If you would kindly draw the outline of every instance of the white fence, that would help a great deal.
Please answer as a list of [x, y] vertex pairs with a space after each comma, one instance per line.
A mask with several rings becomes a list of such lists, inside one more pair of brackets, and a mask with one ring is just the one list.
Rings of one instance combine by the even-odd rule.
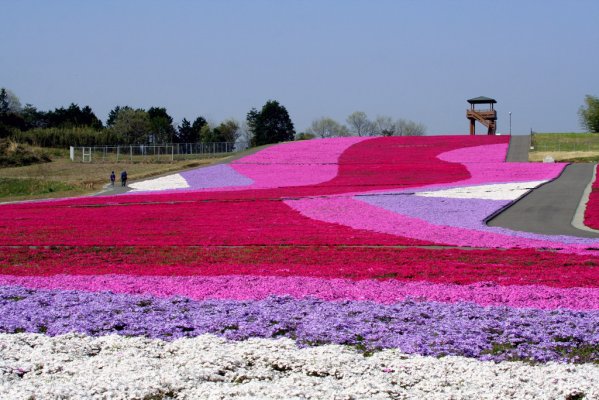
[[217, 143], [177, 143], [157, 145], [125, 145], [81, 147], [70, 146], [70, 157], [72, 161], [89, 163], [94, 162], [170, 162], [176, 160], [210, 157], [214, 157], [247, 149], [247, 143], [241, 142], [221, 142]]

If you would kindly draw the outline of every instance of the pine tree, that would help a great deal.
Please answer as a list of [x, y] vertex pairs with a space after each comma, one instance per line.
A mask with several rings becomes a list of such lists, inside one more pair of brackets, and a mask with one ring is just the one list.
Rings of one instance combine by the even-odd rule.
[[295, 133], [294, 126], [285, 107], [279, 104], [277, 101], [268, 100], [259, 112], [254, 108], [250, 110], [247, 115], [247, 121], [248, 127], [252, 133], [252, 145], [257, 146], [265, 144], [274, 143], [293, 140]]

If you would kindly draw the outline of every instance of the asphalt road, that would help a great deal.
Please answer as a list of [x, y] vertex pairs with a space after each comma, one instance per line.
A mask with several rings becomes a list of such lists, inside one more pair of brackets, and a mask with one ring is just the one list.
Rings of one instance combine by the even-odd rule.
[[[573, 226], [573, 222], [578, 211], [578, 220], [582, 220], [580, 214], [584, 207], [579, 207], [581, 200], [586, 201], [583, 197], [586, 188], [592, 180], [595, 164], [587, 163], [569, 164], [558, 178], [533, 190], [514, 204], [487, 222], [488, 226], [497, 226], [514, 230], [552, 235], [565, 235], [581, 237], [599, 238], [599, 232], [588, 229], [579, 229]], [[512, 162], [518, 161], [523, 162], [528, 159], [528, 150], [530, 146], [530, 136], [512, 136], [511, 138], [507, 161]]]
[[105, 185], [102, 191], [95, 194], [96, 196], [101, 195], [99, 196], [108, 195], [114, 195], [124, 193], [131, 190], [129, 187], [125, 186], [125, 187], [121, 186], [121, 185], [120, 181], [117, 180], [113, 188], [110, 184]]
[[506, 159], [507, 162], [528, 162], [528, 155], [531, 142], [531, 137], [529, 135], [518, 136], [514, 135], [510, 137], [510, 141], [508, 153]]

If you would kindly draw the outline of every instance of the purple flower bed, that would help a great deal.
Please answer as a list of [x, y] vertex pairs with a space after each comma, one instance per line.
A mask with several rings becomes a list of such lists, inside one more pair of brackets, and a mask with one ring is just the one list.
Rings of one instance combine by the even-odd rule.
[[447, 226], [504, 235], [509, 237], [529, 239], [588, 246], [593, 246], [597, 244], [597, 240], [593, 239], [559, 235], [546, 235], [512, 230], [500, 227], [493, 227], [485, 225], [484, 220], [498, 210], [510, 203], [512, 201], [459, 198], [426, 197], [404, 194], [364, 195], [355, 197], [360, 201], [403, 215], [420, 219], [439, 226]]
[[398, 194], [387, 194], [383, 195], [359, 196], [358, 199], [367, 203], [398, 213], [425, 220], [435, 224], [481, 230], [485, 228], [484, 219], [512, 201], [506, 200], [488, 200], [464, 198], [425, 197], [412, 195]]
[[227, 164], [214, 165], [214, 166], [199, 168], [179, 173], [187, 182], [190, 186], [188, 190], [192, 190], [212, 188], [219, 188], [243, 186], [247, 186], [252, 184], [253, 180], [241, 174]]
[[436, 356], [457, 355], [489, 360], [513, 360], [587, 362], [599, 362], [599, 311], [587, 311], [516, 309], [508, 307], [483, 307], [468, 303], [446, 304], [442, 303], [407, 301], [389, 305], [358, 301], [330, 302], [314, 299], [297, 300], [289, 297], [273, 297], [258, 301], [207, 300], [195, 301], [180, 297], [165, 299], [150, 296], [25, 289], [20, 287], [0, 287], [0, 333], [41, 332], [50, 335], [79, 332], [95, 336], [114, 334], [129, 336], [144, 336], [168, 340], [210, 333], [236, 340], [258, 337], [268, 338], [291, 337], [301, 345], [313, 345], [330, 343], [352, 345], [366, 352], [383, 348], [400, 348], [403, 352]]

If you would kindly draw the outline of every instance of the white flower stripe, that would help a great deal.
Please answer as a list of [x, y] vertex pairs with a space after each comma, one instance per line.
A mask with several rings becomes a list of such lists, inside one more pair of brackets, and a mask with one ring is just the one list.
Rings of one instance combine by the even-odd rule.
[[501, 399], [546, 398], [599, 398], [599, 366], [590, 364], [578, 365], [550, 363], [539, 365], [530, 365], [519, 362], [507, 362], [498, 364], [459, 357], [438, 358], [406, 355], [397, 350], [385, 350], [368, 357], [348, 347], [330, 345], [299, 349], [290, 339], [273, 340], [253, 339], [241, 342], [232, 342], [210, 335], [168, 342], [137, 337], [108, 336], [95, 338], [75, 334], [53, 337], [36, 334], [0, 334], [0, 398], [15, 399], [41, 399], [64, 398], [91, 399], [169, 398], [186, 399], [273, 398], [362, 398], [377, 399], [400, 398], [454, 399], [461, 398]]
[[515, 200], [533, 189], [546, 182], [545, 179], [540, 181], [518, 182], [510, 183], [483, 185], [459, 187], [440, 190], [417, 192], [415, 196], [432, 197], [457, 198], [491, 200]]
[[133, 189], [134, 192], [143, 191], [150, 191], [167, 190], [188, 188], [190, 187], [186, 180], [179, 174], [170, 175], [129, 184], [129, 187]]

